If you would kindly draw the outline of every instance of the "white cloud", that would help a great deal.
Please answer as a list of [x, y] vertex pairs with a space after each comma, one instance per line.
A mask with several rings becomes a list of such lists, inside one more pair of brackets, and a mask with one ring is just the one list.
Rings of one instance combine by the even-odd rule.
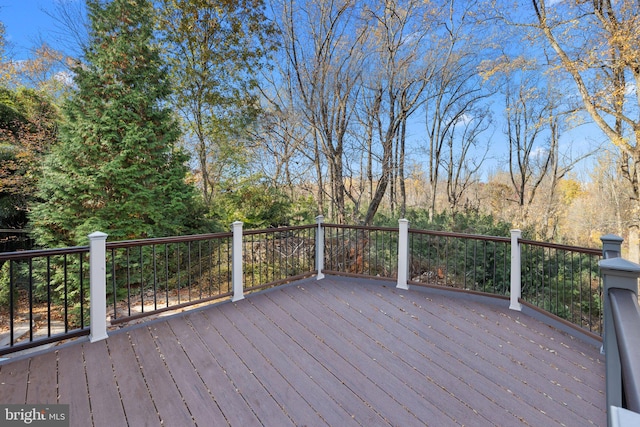
[[473, 121], [474, 117], [472, 115], [465, 113], [464, 113], [456, 120], [456, 124], [460, 124], [464, 125], [468, 124]]
[[547, 155], [549, 151], [546, 147], [536, 147], [532, 150], [531, 155], [531, 157], [534, 158], [539, 158], [547, 156]]
[[73, 79], [74, 77], [72, 72], [68, 71], [60, 71], [53, 76], [54, 79], [66, 85], [67, 86], [72, 86], [73, 84]]

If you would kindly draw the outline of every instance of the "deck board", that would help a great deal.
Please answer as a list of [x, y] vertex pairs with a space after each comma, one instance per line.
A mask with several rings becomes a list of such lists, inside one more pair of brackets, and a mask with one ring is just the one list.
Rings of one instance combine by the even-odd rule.
[[[601, 414], [601, 403], [599, 408], [595, 406], [582, 406], [582, 401], [586, 398], [593, 402], [602, 402], [604, 378], [599, 383], [602, 387], [595, 389], [581, 381], [579, 376], [586, 372], [579, 360], [587, 362], [595, 372], [604, 372], [603, 364], [593, 365], [593, 359], [586, 359], [583, 353], [575, 351], [565, 344], [568, 337], [564, 335], [558, 336], [563, 340], [559, 342], [549, 339], [543, 339], [544, 335], [532, 335], [533, 329], [521, 329], [525, 335], [519, 335], [516, 347], [508, 334], [495, 334], [500, 328], [486, 328], [484, 334], [478, 333], [482, 338], [478, 342], [481, 346], [480, 354], [493, 354], [486, 361], [497, 369], [485, 369], [485, 373], [505, 372], [510, 379], [509, 383], [518, 385], [525, 384], [537, 393], [526, 392], [526, 387], [521, 394], [528, 402], [529, 406], [535, 407], [551, 416], [552, 413], [566, 414], [566, 417], [558, 421], [570, 424], [583, 417], [585, 424], [589, 424], [592, 418], [598, 418]], [[550, 399], [563, 409], [580, 406], [582, 410], [578, 413], [555, 412], [549, 403]], [[574, 341], [572, 342], [583, 351], [589, 351], [594, 354], [593, 347], [589, 348]], [[512, 317], [509, 322], [519, 328], [520, 320]], [[469, 325], [463, 325], [457, 330], [469, 332]], [[513, 316], [515, 312], [503, 311], [502, 316]], [[537, 321], [536, 325], [543, 326]], [[569, 355], [573, 360], [569, 361]]]
[[[429, 404], [442, 408], [446, 408], [447, 414], [453, 420], [464, 420], [476, 417], [480, 411], [467, 405], [464, 401], [473, 401], [477, 407], [483, 396], [456, 376], [432, 363], [424, 352], [420, 352], [410, 345], [416, 341], [416, 334], [408, 330], [401, 333], [394, 333], [379, 323], [367, 313], [351, 302], [348, 307], [343, 304], [342, 309], [338, 308], [335, 313], [344, 315], [344, 311], [357, 311], [360, 315], [351, 318], [350, 324], [370, 338], [365, 351], [377, 359], [385, 361], [385, 367], [399, 377], [406, 377], [406, 370], [413, 370], [414, 375], [411, 387], [424, 396], [433, 396], [439, 399], [425, 399]], [[307, 304], [310, 310], [315, 310], [314, 306], [321, 301], [309, 298]], [[452, 398], [457, 400], [460, 404], [456, 405], [449, 405]], [[446, 392], [444, 393], [434, 393], [434, 389]], [[301, 302], [307, 298], [299, 298]]]
[[[426, 328], [427, 332], [421, 332], [426, 329], [419, 326], [413, 331], [404, 327], [399, 329], [397, 324], [403, 325], [405, 313], [401, 311], [394, 313], [391, 305], [379, 299], [373, 300], [367, 299], [368, 306], [354, 306], [353, 310], [373, 313], [380, 312], [394, 320], [393, 331], [406, 343], [411, 343], [414, 350], [430, 359], [429, 365], [415, 361], [419, 371], [423, 369], [426, 374], [434, 375], [433, 369], [446, 371], [464, 384], [453, 386], [448, 391], [458, 396], [464, 407], [470, 405], [481, 417], [495, 423], [505, 422], [505, 416], [525, 417], [537, 425], [548, 425], [550, 420], [535, 411], [528, 405], [523, 405], [508, 394], [508, 390], [501, 382], [497, 373], [491, 369], [486, 372], [478, 370], [487, 362], [474, 353], [470, 355], [454, 338], [455, 334], [451, 333], [446, 336], [438, 333], [441, 325], [433, 324], [431, 329]], [[358, 298], [351, 302], [345, 290], [335, 288], [330, 291], [336, 293], [345, 301], [349, 301], [350, 306], [354, 303], [358, 303], [367, 297], [358, 293]], [[470, 400], [462, 399], [461, 390], [474, 388], [483, 398]], [[458, 326], [452, 323], [455, 317], [446, 320], [447, 325], [446, 330], [455, 330]], [[439, 407], [446, 408], [446, 397], [442, 396], [442, 401], [437, 402]], [[433, 385], [425, 395], [438, 395]], [[465, 415], [454, 420], [458, 422], [468, 419]], [[420, 325], [418, 320], [409, 317], [412, 323]], [[405, 350], [400, 357], [405, 357], [409, 350]], [[509, 397], [502, 401], [503, 394]], [[389, 334], [379, 334], [383, 337]], [[415, 324], [409, 326], [416, 328]]]
[[84, 363], [84, 346], [90, 343], [84, 343], [77, 345], [62, 347], [58, 352], [58, 390], [59, 392], [58, 403], [65, 403], [70, 405], [69, 410], [69, 417], [78, 425], [83, 425], [88, 426], [92, 425], [91, 416], [91, 410]]
[[[316, 350], [316, 347], [321, 345], [315, 337], [307, 337], [299, 335], [292, 336], [272, 322], [270, 318], [265, 318], [265, 314], [260, 309], [260, 305], [265, 297], [261, 297], [255, 300], [252, 297], [247, 307], [253, 309], [243, 311], [244, 315], [252, 320], [256, 327], [264, 334], [278, 347], [289, 354], [291, 364], [304, 372], [304, 376], [297, 379], [302, 382], [308, 379], [312, 383], [318, 385], [327, 395], [331, 396], [338, 406], [348, 414], [347, 418], [343, 421], [343, 425], [352, 422], [356, 425], [379, 425], [384, 422], [383, 418], [372, 408], [359, 398], [318, 358], [321, 352]], [[345, 361], [342, 365], [346, 368], [347, 365]]]
[[[295, 298], [297, 293], [288, 292], [284, 290], [290, 298], [322, 322], [319, 328], [329, 327], [332, 331], [335, 344], [334, 349], [340, 353], [345, 358], [351, 355], [357, 359], [357, 364], [373, 383], [382, 388], [401, 405], [408, 407], [413, 416], [425, 423], [430, 419], [451, 416], [450, 411], [445, 412], [426, 398], [428, 391], [420, 392], [420, 381], [416, 383], [406, 384], [406, 367], [400, 355], [396, 355], [392, 352], [382, 357], [380, 353], [385, 350], [380, 346], [380, 341], [377, 337], [382, 330], [373, 331], [371, 336], [364, 334], [366, 325], [357, 323], [357, 319], [360, 315], [355, 311], [348, 308], [344, 305], [326, 305], [321, 301], [308, 298]], [[357, 341], [350, 341], [341, 335], [341, 331], [353, 328], [363, 333]], [[384, 366], [379, 362], [384, 360]]]
[[[251, 305], [243, 303], [241, 308], [236, 304], [236, 310], [227, 310], [225, 313], [228, 318], [254, 346], [257, 352], [265, 356], [269, 355], [267, 361], [275, 370], [289, 385], [292, 390], [296, 390], [304, 401], [317, 416], [307, 420], [295, 420], [297, 425], [319, 425], [325, 423], [331, 426], [342, 425], [348, 414], [338, 406], [336, 401], [323, 389], [316, 383], [307, 379], [308, 375], [301, 366], [297, 365], [295, 360], [301, 352], [296, 350], [293, 343], [289, 342], [280, 348], [270, 338], [257, 328], [262, 319], [258, 318], [258, 324], [254, 323], [251, 315], [255, 313]], [[297, 405], [294, 400], [287, 399], [283, 402], [286, 406]]]
[[163, 356], [158, 350], [152, 336], [152, 332], [147, 325], [129, 332], [129, 336], [133, 345], [145, 381], [160, 418], [164, 426], [193, 425], [193, 419], [174, 381], [163, 360]]
[[273, 398], [281, 409], [297, 426], [303, 425], [316, 426], [327, 425], [308, 402], [302, 398], [301, 391], [291, 385], [275, 367], [271, 360], [275, 358], [270, 356], [269, 349], [264, 346], [264, 342], [248, 340], [242, 330], [241, 326], [252, 327], [246, 324], [233, 324], [227, 316], [232, 310], [222, 310], [217, 309], [215, 325], [219, 332], [223, 333], [232, 345], [237, 355], [243, 362], [249, 371], [263, 386], [265, 390], [269, 390]]
[[84, 347], [85, 360], [86, 366], [86, 378], [90, 400], [92, 418], [95, 425], [127, 425], [120, 394], [114, 377], [112, 365], [109, 354], [106, 341], [100, 341]]
[[217, 406], [214, 400], [186, 354], [177, 337], [173, 332], [171, 325], [185, 322], [184, 317], [177, 317], [168, 321], [154, 324], [151, 328], [154, 338], [159, 350], [164, 356], [164, 361], [189, 409], [196, 424], [201, 425], [224, 425], [226, 421], [223, 414]]
[[[218, 363], [215, 357], [209, 350], [190, 322], [173, 322], [171, 326], [176, 336], [180, 337], [181, 343], [188, 343], [189, 355], [192, 365], [211, 394], [216, 404], [225, 415], [226, 419], [229, 424], [249, 427], [262, 425], [247, 403], [236, 390], [224, 371]], [[188, 320], [193, 321], [193, 315]]]
[[272, 392], [264, 387], [255, 374], [238, 355], [241, 349], [233, 347], [241, 345], [232, 336], [227, 337], [220, 333], [217, 324], [217, 307], [213, 307], [212, 310], [195, 313], [190, 319], [196, 329], [208, 346], [211, 352], [227, 375], [237, 392], [242, 395], [258, 419], [264, 419], [273, 420], [274, 424], [282, 426], [294, 425], [293, 421], [286, 415], [273, 397]]
[[8, 404], [22, 404], [26, 403], [27, 389], [29, 378], [29, 366], [32, 359], [22, 359], [12, 363], [5, 364], [0, 367], [0, 402]]
[[158, 425], [160, 419], [146, 384], [139, 368], [139, 365], [127, 334], [116, 334], [108, 339], [110, 354], [114, 370], [114, 375], [116, 379], [121, 396], [122, 403], [127, 417], [127, 424], [134, 426], [153, 426]]
[[[554, 411], [553, 402], [562, 409], [568, 405], [576, 405], [581, 403], [574, 390], [590, 392], [594, 389], [580, 387], [584, 384], [567, 375], [565, 369], [557, 367], [557, 362], [565, 360], [555, 352], [550, 352], [548, 347], [533, 343], [531, 339], [519, 341], [519, 353], [509, 358], [504, 355], [505, 348], [512, 347], [510, 342], [497, 338], [489, 327], [475, 330], [466, 322], [467, 310], [462, 306], [456, 306], [456, 313], [451, 312], [444, 304], [422, 304], [423, 309], [431, 312], [431, 316], [422, 316], [417, 312], [413, 315], [419, 318], [428, 318], [432, 331], [439, 331], [439, 339], [434, 339], [438, 348], [449, 358], [454, 357], [455, 373], [464, 374], [462, 378], [476, 378], [470, 383], [482, 390], [497, 390], [502, 391], [486, 397], [495, 401], [498, 408], [487, 408], [487, 415], [499, 414], [501, 409], [519, 419], [533, 420], [540, 425], [552, 422], [560, 422], [569, 425], [584, 416], [584, 422], [588, 424], [591, 416], [595, 416], [592, 411], [571, 414], [564, 411]], [[394, 313], [394, 308], [377, 293], [375, 302], [371, 297], [374, 292], [358, 293], [358, 302], [371, 304], [394, 318], [402, 325], [410, 322], [404, 314], [404, 306], [397, 306], [398, 312]], [[553, 354], [555, 363], [549, 364], [553, 369], [539, 369], [546, 358], [546, 353]], [[333, 287], [332, 292], [342, 295], [349, 291], [347, 287]], [[558, 378], [564, 378], [571, 392], [566, 392], [565, 387], [559, 386]], [[510, 394], [519, 399], [521, 404], [512, 405], [513, 398], [499, 399]], [[517, 358], [529, 360], [530, 368]], [[567, 414], [559, 419], [554, 418], [554, 414]], [[534, 358], [532, 354], [545, 356], [541, 358]], [[482, 371], [482, 378], [476, 375]], [[476, 402], [474, 409], [478, 410]], [[426, 339], [430, 339], [420, 332]], [[527, 404], [522, 404], [526, 400]]]
[[53, 404], [57, 403], [57, 355], [54, 351], [42, 355], [38, 363], [30, 364], [29, 373], [29, 380], [27, 388], [27, 396], [26, 403], [34, 403]]
[[[354, 393], [355, 397], [371, 407], [383, 417], [385, 421], [393, 425], [415, 425], [419, 421], [405, 409], [401, 403], [393, 399], [387, 392], [376, 385], [365, 372], [365, 368], [358, 357], [350, 352], [349, 348], [346, 344], [338, 343], [339, 346], [344, 345], [349, 356], [345, 358], [336, 347], [334, 335], [331, 331], [325, 328], [319, 330], [314, 325], [319, 319], [309, 316], [292, 317], [291, 313], [295, 307], [290, 305], [286, 306], [286, 311], [272, 300], [270, 293], [263, 299], [255, 303], [267, 308], [276, 323], [288, 333], [301, 339], [306, 350], [318, 360], [337, 378]], [[307, 320], [306, 325], [296, 321], [303, 318]], [[382, 377], [377, 381], [383, 381]]]
[[107, 340], [95, 343], [83, 341], [0, 364], [0, 403], [69, 402], [71, 426], [149, 425], [184, 426], [229, 425], [233, 426], [288, 425], [392, 426], [451, 425], [479, 426], [562, 425], [570, 426], [606, 425], [604, 359], [597, 347], [574, 338], [524, 314], [510, 310], [503, 304], [424, 289], [398, 290], [389, 282], [329, 277], [318, 282], [312, 278], [247, 296], [243, 301], [223, 303], [112, 332]]

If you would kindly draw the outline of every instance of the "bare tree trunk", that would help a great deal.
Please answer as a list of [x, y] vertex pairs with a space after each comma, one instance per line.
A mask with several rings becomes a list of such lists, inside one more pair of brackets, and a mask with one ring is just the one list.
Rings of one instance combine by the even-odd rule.
[[324, 181], [323, 177], [321, 160], [320, 151], [318, 145], [317, 137], [314, 137], [314, 161], [316, 173], [317, 181], [317, 186], [316, 200], [318, 212], [319, 215], [325, 215], [324, 198]]
[[390, 181], [389, 196], [391, 216], [395, 216], [397, 194], [396, 193], [397, 175], [398, 165], [399, 139], [398, 133], [395, 138], [394, 149], [391, 161], [390, 174]]
[[628, 258], [630, 260], [637, 263], [640, 258], [640, 230], [638, 225], [634, 224], [629, 226], [628, 235], [628, 243], [629, 247]]
[[373, 197], [370, 204], [365, 217], [364, 224], [369, 226], [373, 221], [373, 219], [383, 199], [388, 185], [391, 174], [393, 140], [393, 136], [388, 133], [384, 139], [383, 148], [382, 172]]
[[400, 151], [399, 155], [398, 168], [398, 173], [400, 192], [400, 218], [405, 218], [407, 206], [405, 180], [405, 153], [406, 131], [406, 120], [403, 120], [401, 124], [399, 140]]

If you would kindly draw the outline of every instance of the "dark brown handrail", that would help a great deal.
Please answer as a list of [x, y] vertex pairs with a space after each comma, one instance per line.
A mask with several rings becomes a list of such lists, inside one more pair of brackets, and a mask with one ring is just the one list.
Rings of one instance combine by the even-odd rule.
[[353, 225], [348, 225], [334, 224], [326, 223], [322, 225], [325, 227], [335, 228], [350, 229], [365, 230], [374, 231], [393, 231], [397, 232], [399, 228], [395, 227], [383, 227], [375, 226]]
[[157, 245], [169, 243], [179, 243], [197, 241], [214, 239], [219, 238], [232, 237], [232, 232], [221, 232], [217, 233], [213, 233], [193, 235], [181, 236], [164, 237], [143, 239], [127, 240], [111, 242], [106, 242], [106, 249], [115, 249], [140, 246], [147, 246], [156, 244]]
[[317, 227], [317, 225], [302, 225], [300, 226], [293, 226], [274, 228], [250, 230], [243, 230], [243, 235], [252, 235], [270, 233], [276, 233], [274, 232], [280, 233], [290, 231], [302, 230], [307, 229], [313, 229]]
[[27, 250], [21, 251], [0, 253], [0, 261], [9, 260], [24, 260], [37, 257], [45, 257], [57, 255], [63, 255], [84, 253], [89, 251], [89, 246], [80, 246], [74, 247], [48, 249]]
[[529, 244], [527, 245], [542, 247], [556, 249], [569, 251], [582, 253], [591, 255], [602, 256], [602, 249], [589, 248], [560, 244], [544, 242], [537, 241], [524, 239], [518, 239], [519, 244]]
[[508, 237], [493, 236], [485, 235], [468, 234], [455, 232], [447, 232], [443, 231], [429, 230], [409, 229], [409, 233], [422, 234], [439, 236], [446, 237], [459, 238], [479, 240], [492, 241], [497, 242], [510, 243], [511, 239]]

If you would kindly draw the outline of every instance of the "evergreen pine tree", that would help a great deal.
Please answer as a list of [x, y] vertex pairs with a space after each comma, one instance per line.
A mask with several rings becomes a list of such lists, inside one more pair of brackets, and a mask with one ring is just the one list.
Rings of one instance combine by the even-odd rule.
[[107, 232], [113, 240], [173, 235], [186, 232], [194, 216], [195, 188], [185, 182], [187, 156], [176, 147], [180, 128], [165, 101], [171, 93], [166, 70], [161, 62], [157, 43], [154, 38], [153, 6], [150, 0], [89, 0], [87, 4], [91, 24], [90, 41], [85, 52], [85, 63], [75, 67], [77, 92], [63, 105], [64, 122], [60, 129], [60, 142], [46, 159], [39, 194], [43, 202], [33, 208], [31, 217], [34, 233], [42, 246], [86, 244], [86, 235], [97, 230]]

